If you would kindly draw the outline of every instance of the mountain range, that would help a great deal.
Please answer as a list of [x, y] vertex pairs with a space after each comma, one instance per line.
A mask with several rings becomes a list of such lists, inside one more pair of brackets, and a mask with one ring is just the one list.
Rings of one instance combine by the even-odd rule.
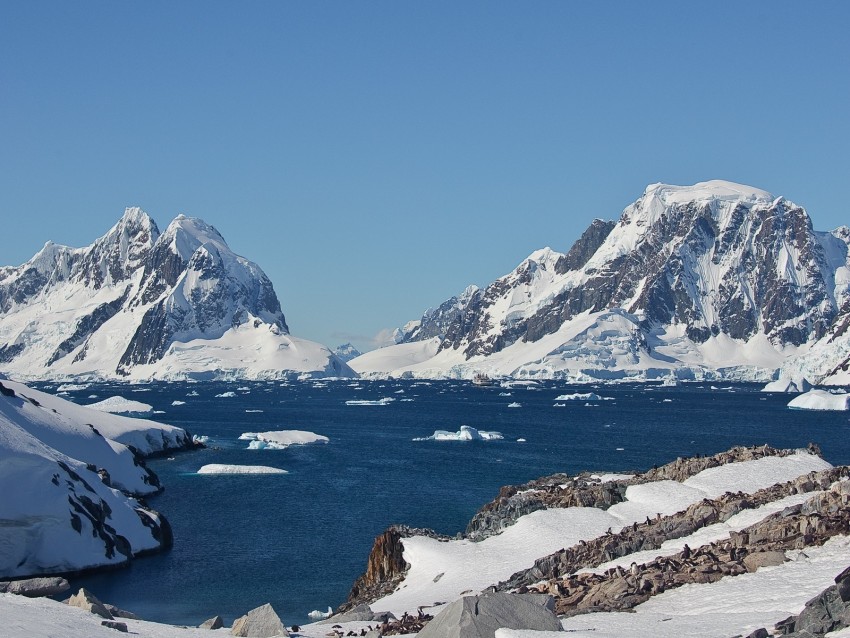
[[353, 370], [323, 345], [291, 336], [271, 281], [256, 264], [232, 252], [217, 230], [200, 219], [177, 216], [161, 234], [154, 220], [139, 208], [127, 208], [119, 222], [87, 248], [72, 248], [48, 242], [34, 257], [19, 267], [0, 267], [0, 370], [20, 378], [122, 378], [138, 380], [180, 378], [269, 378], [306, 376], [354, 376]]
[[363, 375], [378, 375], [469, 378], [478, 373], [500, 376], [564, 379], [577, 382], [619, 379], [706, 379], [767, 380], [782, 375], [806, 376], [818, 383], [847, 383], [850, 358], [850, 263], [848, 257], [850, 230], [844, 226], [830, 232], [816, 232], [804, 207], [753, 187], [717, 180], [685, 187], [654, 183], [614, 221], [594, 220], [566, 254], [547, 248], [534, 252], [511, 272], [482, 288], [473, 286], [403, 327], [401, 343], [355, 358], [349, 364]]

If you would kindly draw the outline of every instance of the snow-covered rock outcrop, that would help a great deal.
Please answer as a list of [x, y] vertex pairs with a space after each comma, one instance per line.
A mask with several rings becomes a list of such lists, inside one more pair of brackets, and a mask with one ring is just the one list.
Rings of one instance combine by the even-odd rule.
[[31, 389], [3, 378], [0, 382], [0, 483], [8, 488], [0, 502], [0, 578], [65, 572], [124, 563], [135, 555], [168, 546], [171, 541], [169, 525], [159, 514], [142, 506], [132, 495], [152, 494], [160, 489], [158, 478], [143, 465], [130, 445], [146, 454], [190, 445], [189, 435], [179, 428], [97, 412]]
[[[403, 331], [406, 342], [440, 339], [435, 356], [408, 364], [390, 353], [410, 344], [391, 346], [366, 361], [352, 360], [352, 368], [396, 375], [470, 377], [476, 374], [567, 378], [574, 381], [628, 378], [727, 378], [768, 381], [791, 356], [824, 350], [816, 375], [803, 363], [784, 375], [819, 380], [837, 365], [835, 343], [840, 340], [842, 351], [850, 361], [850, 337], [841, 326], [850, 325], [850, 305], [848, 255], [850, 231], [814, 232], [807, 211], [785, 199], [748, 186], [714, 180], [685, 187], [651, 184], [640, 198], [624, 210], [618, 222], [595, 220], [566, 255], [547, 248], [535, 252], [509, 273], [481, 290], [473, 287], [412, 323]], [[380, 361], [389, 364], [381, 371], [375, 364]], [[830, 346], [818, 343], [830, 338]]]
[[71, 248], [50, 243], [24, 265], [0, 269], [0, 369], [20, 378], [97, 377], [161, 378], [188, 377], [275, 377], [296, 374], [352, 376], [354, 372], [324, 346], [292, 337], [271, 282], [256, 264], [232, 252], [216, 229], [201, 220], [178, 215], [161, 234], [154, 221], [139, 208], [128, 208], [122, 218], [108, 233], [86, 248]]

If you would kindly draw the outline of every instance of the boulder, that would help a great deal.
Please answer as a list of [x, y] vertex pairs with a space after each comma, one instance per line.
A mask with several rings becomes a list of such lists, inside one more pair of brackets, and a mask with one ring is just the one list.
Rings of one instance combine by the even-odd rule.
[[102, 627], [103, 626], [114, 629], [121, 632], [128, 632], [128, 628], [126, 623], [113, 621], [109, 620], [105, 620], [101, 622]]
[[85, 610], [108, 620], [114, 620], [113, 616], [99, 600], [89, 591], [81, 587], [78, 593], [70, 597], [68, 604]]
[[6, 593], [22, 595], [28, 597], [35, 597], [52, 596], [61, 593], [70, 589], [70, 585], [65, 578], [57, 577], [40, 577], [34, 578], [2, 582], [0, 582], [0, 593]]
[[111, 613], [113, 617], [118, 618], [124, 618], [134, 620], [141, 620], [141, 618], [135, 614], [129, 611], [121, 609], [116, 606], [106, 603], [104, 603], [104, 607]]
[[419, 638], [494, 638], [496, 630], [502, 628], [522, 630], [551, 631], [561, 631], [560, 621], [553, 611], [553, 600], [550, 596], [529, 594], [488, 593], [477, 596], [464, 597], [448, 605], [418, 634]]
[[368, 604], [362, 603], [350, 610], [341, 614], [335, 615], [327, 619], [321, 621], [316, 624], [335, 624], [347, 622], [364, 621], [376, 621], [383, 622], [397, 619], [391, 612], [373, 612]]
[[217, 615], [205, 621], [199, 625], [199, 628], [213, 630], [218, 629], [223, 627], [223, 620], [221, 616]]
[[234, 636], [253, 638], [270, 638], [276, 636], [291, 636], [270, 604], [267, 604], [254, 609], [235, 621], [230, 632]]
[[784, 551], [765, 551], [751, 553], [744, 557], [743, 562], [749, 572], [753, 572], [762, 567], [775, 566], [780, 565], [787, 561]]

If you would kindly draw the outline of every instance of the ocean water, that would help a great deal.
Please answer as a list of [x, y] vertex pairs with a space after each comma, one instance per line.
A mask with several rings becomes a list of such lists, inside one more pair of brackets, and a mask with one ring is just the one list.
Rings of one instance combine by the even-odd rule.
[[[556, 472], [644, 470], [685, 455], [710, 454], [738, 445], [804, 446], [811, 441], [820, 445], [828, 462], [850, 464], [848, 414], [787, 410], [788, 395], [761, 394], [756, 386], [721, 384], [688, 384], [677, 387], [626, 385], [590, 387], [548, 382], [529, 388], [474, 387], [467, 382], [343, 381], [290, 383], [161, 383], [146, 385], [95, 384], [65, 396], [81, 404], [117, 395], [154, 405], [154, 418], [211, 437], [209, 448], [148, 461], [164, 483], [166, 492], [150, 499], [148, 504], [168, 516], [176, 539], [173, 550], [134, 561], [131, 567], [72, 580], [72, 587], [86, 586], [102, 599], [152, 620], [193, 626], [218, 613], [228, 622], [257, 606], [270, 601], [287, 625], [308, 623], [307, 612], [343, 603], [354, 579], [363, 572], [374, 538], [392, 523], [431, 528], [446, 534], [458, 534], [481, 505], [495, 497], [501, 485], [518, 483]], [[306, 429], [329, 437], [329, 443], [270, 450], [248, 450], [242, 432]], [[461, 425], [502, 432], [504, 441], [412, 441], [440, 430], [457, 431]], [[284, 475], [196, 475], [197, 470], [206, 463], [269, 465], [289, 471]], [[587, 405], [585, 401], [555, 401], [557, 395], [591, 391], [612, 399]], [[350, 406], [345, 401], [388, 398], [396, 399], [384, 406]], [[230, 391], [236, 396], [216, 397]]]

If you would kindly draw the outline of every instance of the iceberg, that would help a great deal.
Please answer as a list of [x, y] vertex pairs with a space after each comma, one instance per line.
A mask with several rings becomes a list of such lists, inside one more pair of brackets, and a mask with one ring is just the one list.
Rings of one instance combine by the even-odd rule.
[[380, 406], [387, 405], [396, 400], [390, 397], [386, 397], [378, 400], [349, 400], [345, 401], [345, 405], [356, 406]]
[[173, 400], [171, 404], [172, 406], [176, 406], [185, 405], [186, 402], [181, 400]]
[[500, 440], [505, 439], [501, 433], [493, 431], [482, 431], [470, 426], [462, 425], [457, 433], [443, 430], [436, 430], [432, 436], [415, 438], [412, 441], [479, 441]]
[[822, 390], [811, 390], [796, 397], [788, 403], [788, 407], [792, 409], [846, 411], [850, 408], [850, 394], [843, 393], [835, 394]]
[[214, 396], [217, 398], [232, 398], [236, 396], [235, 392], [231, 391], [221, 393]]
[[273, 431], [256, 433], [254, 432], [246, 432], [240, 435], [238, 439], [250, 441], [248, 449], [261, 449], [280, 450], [285, 449], [293, 445], [303, 445], [315, 443], [329, 443], [328, 437], [311, 432], [295, 430], [284, 430], [282, 431]]
[[793, 378], [781, 377], [778, 379], [768, 383], [762, 388], [761, 392], [790, 393], [802, 393], [807, 392], [812, 389], [812, 384], [804, 377], [795, 377]]
[[150, 413], [153, 408], [150, 404], [129, 400], [119, 396], [114, 396], [95, 403], [86, 405], [85, 407], [103, 412], [114, 413]]
[[323, 612], [318, 610], [314, 610], [308, 613], [308, 617], [312, 620], [316, 621], [325, 619], [330, 617], [333, 613], [333, 609], [329, 605], [327, 612]]
[[203, 466], [198, 470], [197, 474], [201, 475], [224, 474], [288, 474], [286, 470], [267, 466], [245, 465], [213, 464], [208, 464]]
[[511, 402], [513, 403], [509, 403], [507, 407], [512, 408], [521, 408], [522, 406], [522, 404], [518, 402]]
[[603, 397], [594, 393], [575, 393], [571, 394], [558, 395], [555, 399], [555, 401], [594, 401], [613, 400], [613, 397]]

